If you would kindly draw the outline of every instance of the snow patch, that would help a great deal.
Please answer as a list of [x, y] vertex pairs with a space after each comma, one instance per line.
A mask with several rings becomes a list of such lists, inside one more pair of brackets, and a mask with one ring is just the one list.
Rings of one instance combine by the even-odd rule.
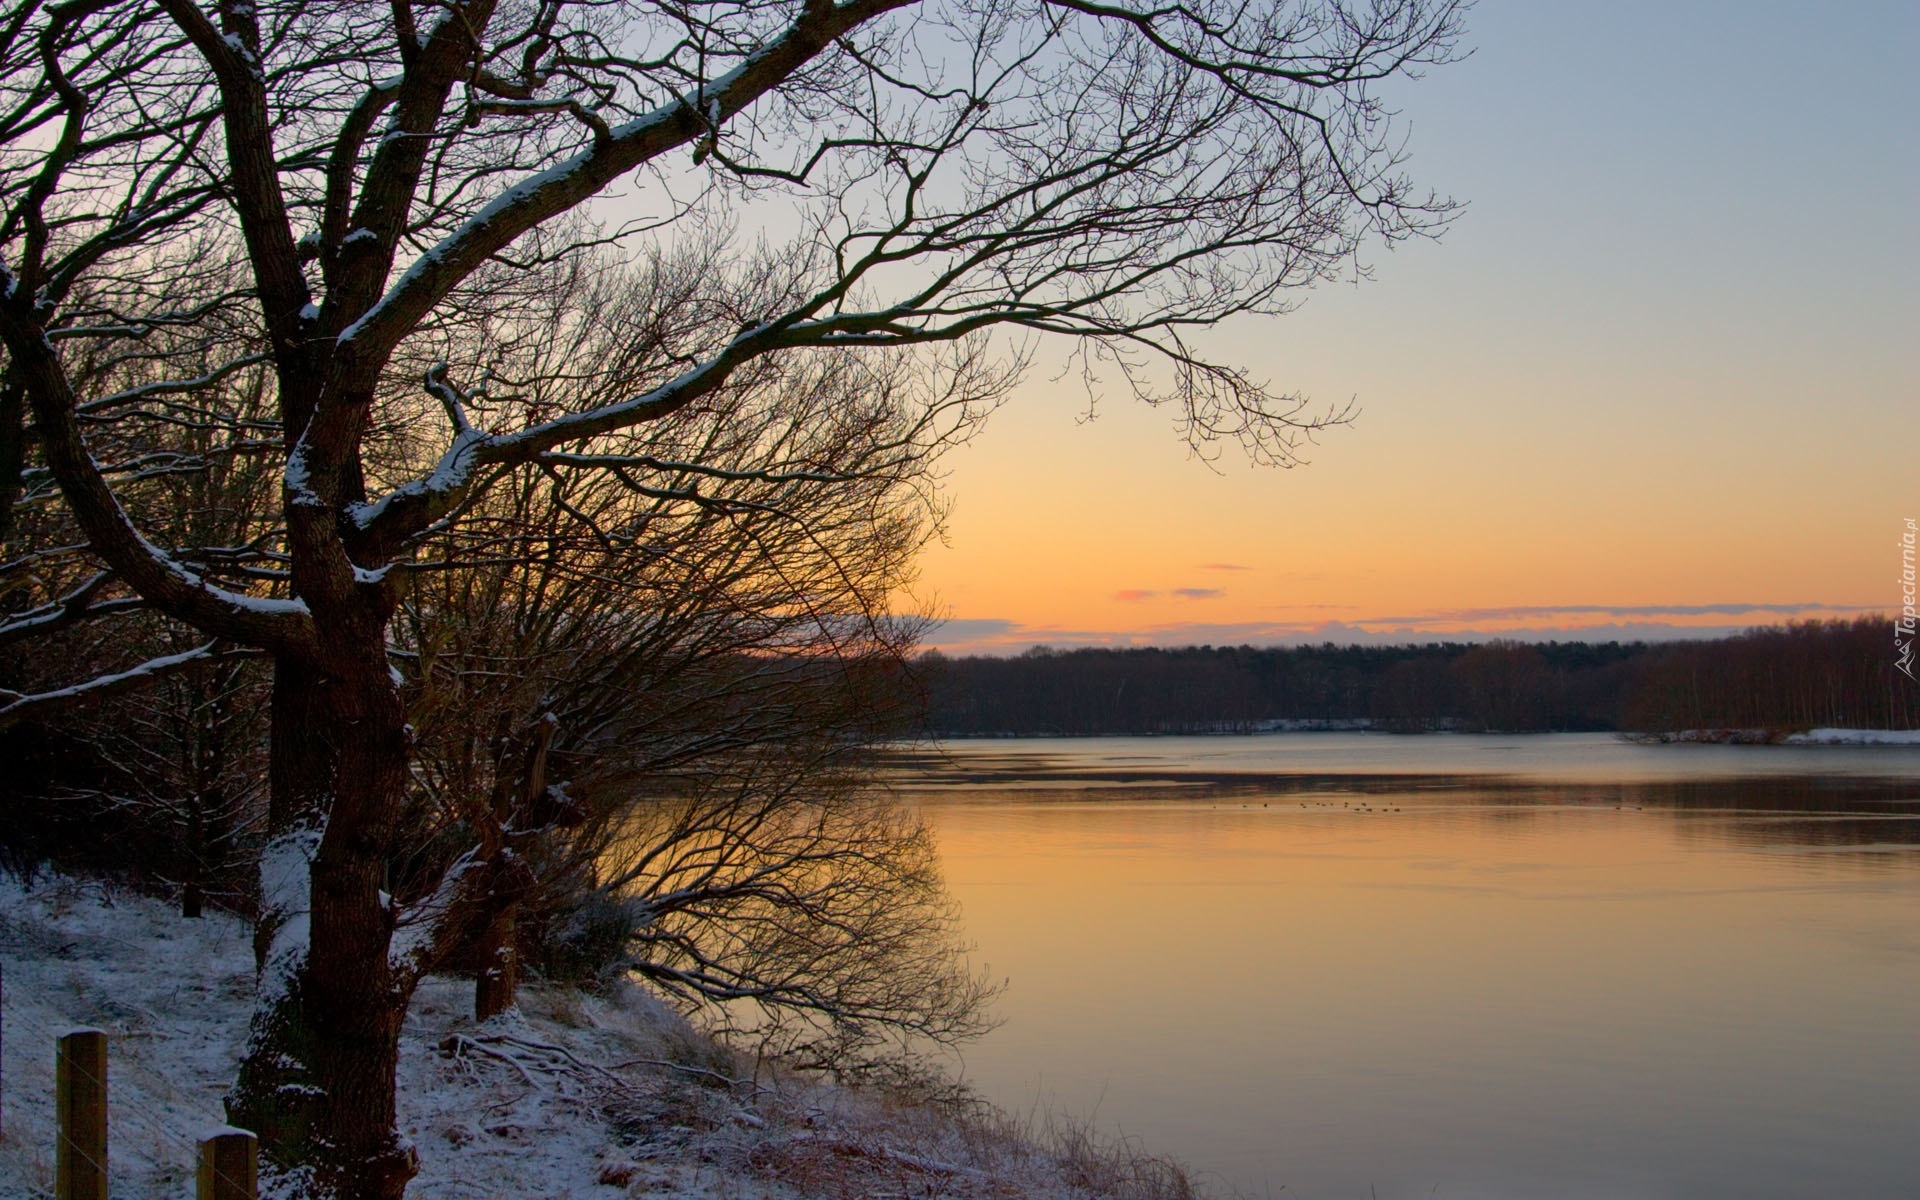
[[317, 506], [323, 503], [312, 485], [306, 438], [304, 432], [289, 453], [283, 472], [283, 485], [292, 502], [308, 506]]
[[307, 826], [275, 837], [263, 848], [260, 867], [262, 917], [273, 924], [273, 933], [260, 971], [259, 992], [263, 1009], [287, 996], [306, 961], [310, 928], [310, 869], [323, 835], [317, 826]]
[[315, 826], [304, 826], [274, 838], [263, 848], [260, 865], [263, 908], [270, 913], [287, 914], [305, 911], [309, 898], [310, 867], [319, 847], [322, 831]]

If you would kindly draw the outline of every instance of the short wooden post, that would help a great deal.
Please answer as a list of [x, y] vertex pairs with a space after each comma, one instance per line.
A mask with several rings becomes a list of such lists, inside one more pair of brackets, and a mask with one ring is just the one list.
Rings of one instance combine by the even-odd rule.
[[57, 1116], [56, 1193], [59, 1200], [108, 1200], [107, 1082], [107, 1035], [99, 1029], [76, 1029], [59, 1038], [56, 1062]]
[[197, 1183], [196, 1200], [257, 1200], [257, 1140], [252, 1132], [224, 1126], [209, 1133], [198, 1142]]

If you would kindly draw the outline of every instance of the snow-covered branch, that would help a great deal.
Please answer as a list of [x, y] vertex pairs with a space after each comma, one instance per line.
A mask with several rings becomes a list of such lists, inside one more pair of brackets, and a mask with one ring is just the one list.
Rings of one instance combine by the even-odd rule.
[[141, 687], [163, 676], [199, 663], [247, 653], [244, 649], [222, 648], [220, 642], [214, 641], [180, 653], [156, 657], [124, 670], [101, 675], [69, 687], [32, 694], [22, 694], [0, 689], [0, 728], [31, 718], [39, 718], [57, 710]]

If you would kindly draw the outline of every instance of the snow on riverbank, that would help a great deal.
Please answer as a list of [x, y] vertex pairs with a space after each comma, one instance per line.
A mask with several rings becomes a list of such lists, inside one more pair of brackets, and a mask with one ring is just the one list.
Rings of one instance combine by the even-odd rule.
[[1783, 745], [1857, 745], [1920, 746], [1920, 730], [1892, 730], [1817, 728], [1801, 733], [1792, 734], [1783, 739]]
[[[756, 1064], [705, 1039], [648, 994], [629, 986], [604, 997], [538, 987], [524, 989], [522, 1009], [477, 1026], [470, 1018], [471, 984], [437, 977], [420, 988], [400, 1046], [400, 1124], [421, 1153], [422, 1171], [408, 1193], [414, 1200], [611, 1200], [620, 1196], [782, 1198], [876, 1195], [1058, 1198], [1183, 1195], [1187, 1183], [1170, 1164], [1071, 1130], [1047, 1135], [1047, 1149], [991, 1110], [956, 1111], [798, 1079]], [[237, 1065], [255, 984], [250, 929], [224, 913], [184, 921], [163, 904], [95, 883], [45, 875], [32, 887], [0, 874], [0, 962], [4, 962], [4, 1137], [0, 1139], [0, 1196], [39, 1199], [53, 1195], [54, 1047], [59, 1035], [77, 1026], [98, 1026], [110, 1035], [110, 1171], [115, 1199], [191, 1197], [194, 1143], [223, 1122], [220, 1099]]]
[[1798, 732], [1767, 728], [1716, 728], [1684, 730], [1659, 734], [1626, 734], [1629, 740], [1653, 743], [1700, 743], [1729, 745], [1858, 746], [1920, 746], [1920, 730], [1900, 730], [1821, 728]]

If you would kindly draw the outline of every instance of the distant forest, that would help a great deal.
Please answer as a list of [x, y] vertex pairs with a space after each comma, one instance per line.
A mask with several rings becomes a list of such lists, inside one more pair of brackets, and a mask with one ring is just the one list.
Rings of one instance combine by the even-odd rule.
[[1396, 731], [1633, 731], [1655, 733], [1693, 729], [1913, 728], [1920, 725], [1920, 688], [1894, 668], [1894, 626], [1884, 617], [1758, 628], [1732, 638], [1671, 643], [1435, 643], [1393, 646], [1214, 647], [1056, 650], [1040, 646], [1012, 658], [924, 656], [919, 660], [931, 732], [948, 735], [1067, 735], [1217, 732], [1360, 723]]

